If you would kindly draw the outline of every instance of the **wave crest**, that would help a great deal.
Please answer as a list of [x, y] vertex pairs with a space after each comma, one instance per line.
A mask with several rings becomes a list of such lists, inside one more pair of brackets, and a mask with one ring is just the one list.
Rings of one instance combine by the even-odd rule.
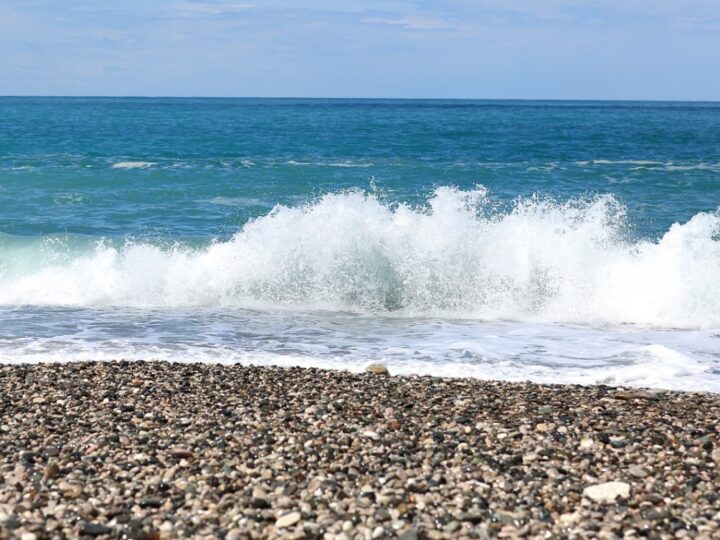
[[378, 196], [357, 191], [327, 194], [308, 206], [274, 208], [269, 214], [246, 224], [232, 239], [201, 248], [163, 247], [148, 242], [128, 241], [119, 246], [104, 241], [81, 253], [64, 243], [50, 242], [21, 247], [0, 243], [0, 304], [159, 307], [222, 306], [245, 307], [272, 306], [307, 309], [336, 309], [400, 314], [404, 316], [439, 316], [610, 324], [644, 324], [677, 327], [720, 327], [720, 214], [700, 213], [684, 224], [674, 224], [659, 241], [627, 241], [625, 208], [609, 194], [559, 203], [537, 197], [518, 200], [510, 210], [500, 211], [482, 188], [467, 192], [447, 187], [437, 189], [425, 207], [385, 203]]

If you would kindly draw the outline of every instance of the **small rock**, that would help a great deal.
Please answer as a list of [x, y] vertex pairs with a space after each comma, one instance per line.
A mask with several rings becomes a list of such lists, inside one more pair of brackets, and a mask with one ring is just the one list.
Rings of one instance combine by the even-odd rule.
[[418, 533], [416, 529], [412, 527], [411, 527], [402, 532], [398, 537], [401, 540], [418, 540]]
[[81, 496], [83, 492], [83, 487], [76, 484], [71, 484], [67, 482], [59, 482], [58, 487], [63, 494], [63, 497], [69, 499], [73, 499], [77, 498]]
[[618, 400], [629, 400], [640, 399], [651, 400], [658, 399], [656, 395], [650, 392], [638, 390], [631, 391], [627, 390], [619, 390], [609, 395], [610, 398]]
[[21, 526], [21, 522], [18, 520], [16, 516], [10, 516], [4, 521], [3, 526], [8, 529], [11, 530], [17, 529]]
[[504, 524], [515, 524], [524, 518], [523, 513], [519, 512], [498, 511], [493, 514], [493, 518], [497, 521]]
[[586, 487], [583, 491], [583, 495], [596, 502], [607, 503], [613, 502], [619, 497], [625, 499], [629, 497], [629, 493], [630, 485], [624, 482], [613, 481]]
[[300, 512], [294, 511], [279, 517], [276, 521], [275, 525], [279, 528], [285, 528], [290, 527], [296, 524], [300, 521], [302, 516]]
[[270, 503], [264, 498], [257, 497], [253, 497], [250, 501], [250, 505], [252, 508], [259, 509], [267, 509], [271, 507]]
[[469, 522], [473, 524], [478, 524], [483, 520], [483, 516], [481, 514], [474, 512], [462, 512], [455, 515], [454, 518], [459, 521], [465, 522]]
[[585, 437], [587, 438], [582, 438], [579, 444], [580, 449], [585, 450], [591, 449], [594, 445], [594, 443], [593, 439], [589, 438]]
[[566, 526], [571, 526], [579, 520], [579, 516], [577, 512], [570, 513], [566, 513], [559, 515], [559, 522]]
[[43, 480], [46, 481], [54, 479], [58, 476], [59, 472], [59, 467], [55, 464], [51, 464], [46, 466], [44, 470], [43, 476]]
[[244, 538], [245, 538], [245, 536], [242, 530], [237, 528], [236, 528], [229, 530], [225, 538], [225, 540], [240, 540]]
[[452, 520], [446, 525], [444, 530], [447, 532], [452, 534], [461, 528], [461, 524], [457, 521], [456, 520]]
[[664, 509], [651, 509], [643, 513], [644, 518], [650, 521], [656, 521], [664, 519], [670, 517], [670, 512]]
[[628, 469], [628, 473], [632, 476], [638, 478], [644, 478], [648, 476], [648, 472], [642, 467], [638, 466], [633, 466]]
[[658, 504], [664, 502], [664, 500], [663, 496], [657, 493], [651, 492], [652, 493], [648, 493], [644, 496], [644, 500], [645, 500], [654, 504]]
[[93, 523], [84, 523], [80, 528], [80, 535], [97, 536], [104, 535], [112, 533], [112, 528], [101, 524]]
[[365, 367], [365, 372], [378, 375], [389, 375], [389, 370], [385, 365], [381, 364], [373, 363]]
[[628, 440], [621, 436], [618, 436], [614, 437], [610, 437], [609, 440], [609, 444], [614, 448], [620, 449], [626, 447], [628, 444]]
[[170, 450], [170, 452], [173, 456], [183, 459], [189, 459], [194, 457], [194, 456], [193, 452], [187, 449], [183, 448], [174, 448]]

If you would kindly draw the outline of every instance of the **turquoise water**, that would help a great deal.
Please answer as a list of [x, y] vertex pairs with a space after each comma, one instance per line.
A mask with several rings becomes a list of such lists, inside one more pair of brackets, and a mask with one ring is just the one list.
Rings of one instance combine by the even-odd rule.
[[387, 362], [394, 371], [516, 379], [620, 383], [720, 390], [717, 366], [720, 355], [720, 103], [383, 100], [0, 98], [0, 350], [2, 361], [122, 357], [312, 365], [359, 369], [368, 360]]

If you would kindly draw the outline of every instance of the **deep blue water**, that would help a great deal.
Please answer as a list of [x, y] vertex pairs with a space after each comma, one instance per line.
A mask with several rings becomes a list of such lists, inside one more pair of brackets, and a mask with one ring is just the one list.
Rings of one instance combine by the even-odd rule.
[[[147, 235], [190, 238], [228, 237], [249, 218], [265, 214], [276, 204], [297, 204], [324, 193], [351, 188], [368, 189], [372, 180], [389, 200], [423, 203], [436, 186], [452, 185], [465, 189], [482, 183], [499, 203], [537, 193], [562, 199], [597, 193], [613, 193], [629, 210], [632, 230], [640, 235], [659, 236], [675, 221], [685, 221], [698, 212], [716, 210], [720, 195], [720, 103], [353, 100], [73, 98], [0, 98], [0, 232], [21, 235], [66, 233], [102, 236]], [[147, 169], [112, 168], [122, 162], [152, 162]]]
[[121, 356], [301, 364], [359, 368], [365, 360], [387, 361], [397, 371], [545, 380], [624, 382], [688, 388], [720, 388], [716, 367], [720, 352], [720, 103], [398, 100], [22, 98], [0, 97], [0, 323], [0, 358], [8, 361]]

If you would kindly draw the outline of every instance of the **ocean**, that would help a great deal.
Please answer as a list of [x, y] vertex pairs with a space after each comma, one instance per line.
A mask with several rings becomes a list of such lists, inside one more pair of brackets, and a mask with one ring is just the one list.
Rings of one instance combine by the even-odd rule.
[[689, 390], [720, 390], [720, 103], [408, 100], [108, 98], [24, 98], [0, 97], [0, 363], [127, 359], [311, 366], [360, 371], [369, 362], [384, 362], [393, 373], [560, 383], [627, 385]]

